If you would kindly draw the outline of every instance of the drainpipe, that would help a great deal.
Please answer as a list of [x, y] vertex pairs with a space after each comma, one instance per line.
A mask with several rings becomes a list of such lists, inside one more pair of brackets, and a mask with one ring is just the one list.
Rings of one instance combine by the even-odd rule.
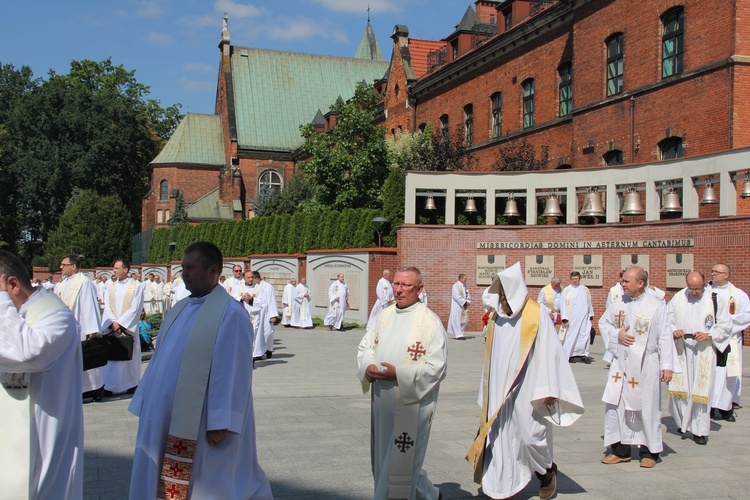
[[633, 164], [634, 162], [635, 141], [634, 136], [634, 111], [635, 103], [634, 96], [631, 96], [630, 101], [630, 163]]

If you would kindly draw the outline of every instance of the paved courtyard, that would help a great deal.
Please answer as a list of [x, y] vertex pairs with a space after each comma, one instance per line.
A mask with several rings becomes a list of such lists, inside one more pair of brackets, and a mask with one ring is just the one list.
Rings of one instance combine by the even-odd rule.
[[[369, 459], [370, 395], [362, 395], [356, 373], [356, 347], [364, 331], [331, 332], [321, 329], [303, 331], [279, 328], [276, 333], [276, 352], [271, 360], [258, 362], [253, 376], [259, 459], [270, 480], [275, 498], [302, 500], [352, 500], [372, 498], [372, 483]], [[572, 427], [554, 430], [555, 460], [559, 467], [558, 498], [614, 499], [619, 498], [692, 498], [737, 499], [749, 497], [741, 481], [750, 464], [750, 398], [742, 402], [749, 407], [738, 410], [736, 423], [713, 421], [708, 446], [699, 446], [678, 434], [672, 419], [667, 413], [666, 389], [663, 394], [664, 454], [655, 469], [641, 469], [637, 461], [611, 466], [599, 464], [604, 451], [602, 440], [604, 406], [600, 399], [607, 371], [601, 359], [603, 348], [599, 336], [591, 350], [596, 363], [572, 365], [587, 412]], [[483, 337], [469, 335], [468, 341], [449, 340], [448, 376], [442, 385], [425, 465], [431, 479], [447, 499], [483, 497], [472, 480], [472, 471], [464, 456], [476, 433], [478, 422], [477, 394], [480, 380], [484, 345]], [[126, 499], [129, 486], [137, 419], [126, 411], [130, 395], [84, 405], [85, 427], [85, 470], [84, 499]], [[515, 499], [537, 498], [539, 482], [534, 479]], [[746, 388], [750, 388], [750, 351], [745, 347], [744, 366]]]

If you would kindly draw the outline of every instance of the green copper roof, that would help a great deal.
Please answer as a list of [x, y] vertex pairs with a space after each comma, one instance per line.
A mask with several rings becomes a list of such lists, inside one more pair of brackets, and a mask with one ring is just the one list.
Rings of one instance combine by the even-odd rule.
[[388, 62], [239, 47], [234, 47], [231, 58], [235, 116], [237, 127], [237, 136], [240, 148], [275, 151], [293, 151], [303, 144], [299, 128], [302, 124], [311, 123], [319, 109], [327, 112], [338, 96], [348, 99], [352, 97], [357, 83], [364, 81], [371, 83], [383, 77], [388, 66]]
[[385, 61], [383, 56], [372, 27], [368, 19], [367, 24], [356, 53], [354, 57], [358, 59], [367, 59], [377, 61]]
[[188, 113], [182, 120], [165, 146], [159, 154], [152, 162], [152, 164], [194, 164], [222, 166], [225, 164], [223, 135], [222, 131], [221, 116], [215, 115]]
[[230, 206], [219, 204], [219, 188], [215, 188], [191, 205], [186, 209], [189, 220], [195, 222], [204, 221], [233, 220], [233, 213]]

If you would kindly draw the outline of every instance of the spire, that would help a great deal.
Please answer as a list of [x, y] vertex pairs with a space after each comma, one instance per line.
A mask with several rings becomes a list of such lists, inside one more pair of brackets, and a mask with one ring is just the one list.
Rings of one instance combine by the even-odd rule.
[[220, 44], [229, 44], [230, 38], [228, 27], [228, 14], [224, 12], [223, 16], [222, 27], [221, 39]]
[[368, 13], [368, 21], [354, 58], [359, 59], [363, 59], [377, 61], [384, 61], [382, 53], [369, 20], [369, 11]]

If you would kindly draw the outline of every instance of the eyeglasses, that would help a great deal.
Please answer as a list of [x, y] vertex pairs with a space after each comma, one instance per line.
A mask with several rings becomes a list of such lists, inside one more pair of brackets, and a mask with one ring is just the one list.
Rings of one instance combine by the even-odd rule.
[[241, 272], [241, 269], [234, 269], [233, 272]]
[[711, 270], [710, 273], [713, 274], [727, 274], [726, 272], [715, 270]]
[[71, 266], [74, 264], [70, 263], [61, 263], [59, 267], [64, 267]]
[[408, 291], [418, 285], [411, 284], [397, 283], [393, 283], [392, 285], [394, 289], [400, 288], [405, 291]]
[[691, 292], [696, 292], [694, 293], [702, 292], [706, 289], [704, 287], [694, 288], [689, 288], [688, 286], [688, 290]]

